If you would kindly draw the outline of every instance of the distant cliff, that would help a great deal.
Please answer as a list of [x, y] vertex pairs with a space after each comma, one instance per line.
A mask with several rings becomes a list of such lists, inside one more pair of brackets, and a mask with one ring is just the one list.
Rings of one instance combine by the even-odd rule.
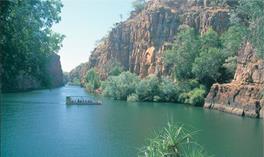
[[[229, 26], [228, 6], [222, 7], [217, 6], [215, 7], [204, 7], [203, 3], [182, 1], [166, 1], [154, 0], [148, 2], [143, 10], [139, 12], [132, 12], [130, 17], [125, 21], [116, 24], [116, 26], [112, 30], [107, 37], [103, 39], [95, 49], [91, 53], [88, 63], [81, 65], [86, 69], [95, 68], [100, 74], [101, 78], [105, 79], [108, 74], [109, 65], [114, 61], [120, 63], [125, 69], [135, 73], [143, 77], [145, 77], [150, 74], [164, 74], [168, 73], [168, 68], [164, 66], [163, 60], [162, 56], [164, 52], [170, 45], [178, 31], [179, 26], [185, 24], [196, 28], [199, 32], [204, 33], [210, 26], [219, 33], [224, 32]], [[81, 73], [80, 79], [86, 73]]]
[[222, 111], [228, 112], [239, 115], [243, 115], [253, 117], [263, 117], [264, 109], [264, 60], [256, 58], [256, 53], [251, 44], [250, 43], [246, 43], [243, 48], [239, 51], [237, 61], [237, 67], [234, 79], [231, 83], [223, 84], [214, 84], [211, 89], [205, 101], [204, 107], [207, 108], [216, 109]]
[[[16, 75], [18, 76], [13, 76], [14, 78], [12, 82], [12, 84], [2, 84], [2, 92], [9, 92], [24, 91], [36, 89], [47, 88], [51, 88], [58, 87], [63, 85], [63, 75], [61, 67], [60, 56], [56, 54], [53, 54], [47, 58], [45, 64], [45, 71], [41, 72], [46, 75], [45, 79], [36, 77], [36, 75], [28, 74], [24, 73], [26, 72], [21, 71]], [[3, 75], [5, 71], [3, 68]]]

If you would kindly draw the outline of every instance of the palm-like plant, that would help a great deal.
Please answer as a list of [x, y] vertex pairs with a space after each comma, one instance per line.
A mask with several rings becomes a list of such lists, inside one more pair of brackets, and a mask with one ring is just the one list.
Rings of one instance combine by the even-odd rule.
[[196, 132], [191, 132], [187, 130], [182, 126], [184, 125], [173, 125], [169, 122], [167, 126], [159, 132], [155, 133], [155, 137], [151, 139], [149, 139], [149, 144], [141, 149], [139, 156], [142, 157], [202, 157], [206, 156], [201, 146], [200, 146], [195, 142], [194, 142], [192, 138], [195, 133], [196, 135]]

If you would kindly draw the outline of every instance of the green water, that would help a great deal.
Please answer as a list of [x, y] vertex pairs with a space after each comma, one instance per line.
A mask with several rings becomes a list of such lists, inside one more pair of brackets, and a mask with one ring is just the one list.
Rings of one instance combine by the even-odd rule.
[[138, 150], [145, 142], [145, 138], [152, 134], [154, 129], [159, 129], [167, 124], [168, 119], [190, 126], [200, 131], [198, 136], [196, 136], [197, 141], [205, 147], [208, 152], [216, 157], [263, 157], [263, 120], [246, 118], [235, 116], [217, 111], [205, 110], [201, 108], [190, 107], [182, 104], [156, 103], [130, 103], [102, 98], [103, 105], [99, 106], [65, 106], [65, 96], [70, 95], [89, 95], [82, 88], [70, 86], [60, 88], [51, 90], [41, 90], [29, 92], [8, 94], [2, 95], [1, 110], [1, 157], [129, 157], [136, 156]]

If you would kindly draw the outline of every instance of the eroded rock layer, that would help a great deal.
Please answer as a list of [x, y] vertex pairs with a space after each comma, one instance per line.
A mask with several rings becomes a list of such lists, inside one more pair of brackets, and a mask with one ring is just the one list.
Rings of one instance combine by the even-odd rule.
[[140, 13], [132, 12], [128, 20], [120, 23], [117, 23], [108, 36], [92, 51], [88, 64], [88, 68], [96, 68], [102, 78], [107, 78], [107, 70], [113, 61], [119, 62], [123, 66], [125, 70], [129, 70], [143, 77], [144, 77], [150, 74], [166, 74], [170, 70], [164, 66], [162, 57], [164, 52], [170, 45], [170, 44], [174, 39], [180, 25], [186, 24], [195, 28], [200, 32], [203, 33], [210, 27], [219, 33], [223, 32], [229, 27], [228, 7], [204, 7], [203, 3], [183, 0], [182, 1], [178, 0], [153, 0], [148, 2], [144, 9]]
[[223, 84], [214, 84], [211, 89], [205, 101], [204, 107], [218, 110], [228, 112], [239, 115], [243, 115], [251, 117], [263, 117], [264, 107], [264, 60], [258, 58], [251, 44], [250, 43], [246, 43], [243, 48], [239, 51], [238, 56], [237, 63], [237, 67], [234, 79], [231, 83]]

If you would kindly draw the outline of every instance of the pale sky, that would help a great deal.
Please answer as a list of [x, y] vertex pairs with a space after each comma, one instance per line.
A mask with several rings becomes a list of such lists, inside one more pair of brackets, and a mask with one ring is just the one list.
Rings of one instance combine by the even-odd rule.
[[60, 57], [61, 55], [62, 70], [68, 72], [81, 63], [88, 61], [90, 53], [95, 47], [95, 43], [109, 32], [114, 23], [120, 21], [120, 15], [123, 14], [123, 20], [129, 16], [129, 12], [133, 9], [131, 4], [133, 0], [61, 0], [64, 5], [62, 9], [61, 17], [62, 19], [60, 23], [53, 26], [53, 31], [61, 33], [67, 36], [66, 37], [63, 42], [63, 46], [59, 52]]

